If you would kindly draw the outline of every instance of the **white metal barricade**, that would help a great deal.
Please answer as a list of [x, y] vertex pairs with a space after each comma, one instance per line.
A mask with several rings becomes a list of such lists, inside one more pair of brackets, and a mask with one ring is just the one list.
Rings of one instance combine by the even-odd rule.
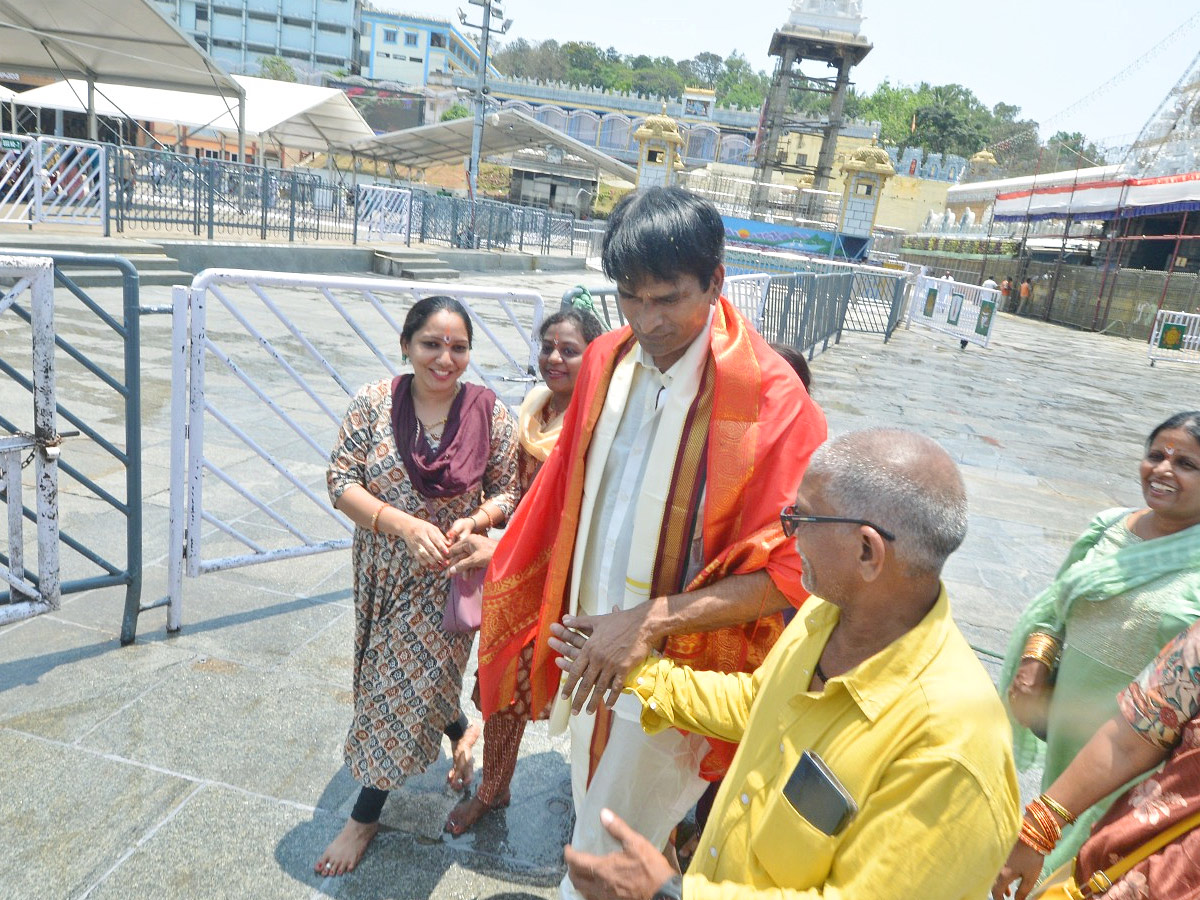
[[360, 230], [365, 228], [364, 240], [409, 241], [412, 201], [412, 190], [375, 185], [358, 187], [358, 222]]
[[987, 347], [994, 329], [999, 298], [998, 290], [922, 275], [917, 278], [908, 313], [908, 323], [923, 325], [935, 331], [985, 347]]
[[762, 333], [764, 312], [771, 281], [770, 274], [746, 274], [726, 277], [724, 292], [726, 297], [737, 308], [756, 330]]
[[1151, 367], [1158, 360], [1168, 360], [1180, 362], [1200, 363], [1200, 313], [1193, 313], [1159, 310], [1155, 318], [1154, 328], [1149, 343], [1148, 353]]
[[0, 133], [0, 221], [29, 221], [35, 204], [34, 197], [38, 182], [38, 168], [35, 164], [36, 141], [31, 137]]
[[[0, 279], [14, 282], [10, 288], [0, 289], [0, 315], [16, 318], [17, 314], [11, 309], [21, 295], [28, 293], [32, 342], [30, 359], [32, 370], [28, 385], [33, 392], [33, 432], [0, 437], [0, 484], [3, 488], [7, 525], [7, 538], [0, 564], [0, 580], [7, 586], [8, 602], [0, 602], [0, 625], [59, 608], [60, 596], [58, 502], [58, 446], [56, 426], [55, 362], [53, 307], [54, 265], [50, 258], [0, 256]], [[38, 557], [36, 585], [25, 568], [23, 523], [24, 517], [22, 469], [32, 459], [35, 466], [36, 516]], [[10, 364], [17, 354], [7, 354]]]
[[514, 409], [535, 377], [543, 303], [538, 293], [401, 280], [210, 269], [198, 274], [190, 287], [173, 289], [173, 360], [168, 631], [180, 628], [184, 570], [190, 576], [268, 561], [300, 557], [349, 546], [353, 527], [328, 501], [325, 475], [329, 453], [348, 403], [361, 385], [401, 373], [399, 337], [407, 309], [418, 299], [433, 295], [450, 295], [467, 307], [475, 329], [468, 379], [484, 382]]
[[104, 226], [107, 210], [107, 178], [106, 149], [103, 144], [46, 136], [33, 140], [23, 136], [0, 133], [0, 221], [54, 222]]

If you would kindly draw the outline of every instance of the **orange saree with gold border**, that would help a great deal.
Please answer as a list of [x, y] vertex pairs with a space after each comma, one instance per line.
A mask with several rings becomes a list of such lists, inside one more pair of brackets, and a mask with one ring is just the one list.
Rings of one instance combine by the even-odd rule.
[[[777, 588], [797, 607], [807, 595], [800, 584], [800, 560], [791, 541], [785, 540], [777, 517], [782, 507], [792, 502], [809, 457], [826, 436], [825, 418], [790, 368], [722, 297], [718, 301], [710, 333], [710, 357], [700, 397], [708, 418], [707, 440], [700, 454], [682, 445], [676, 465], [703, 465], [704, 504], [702, 526], [707, 565], [684, 589], [695, 590], [728, 576], [765, 570]], [[479, 656], [480, 701], [485, 716], [514, 702], [518, 661], [523, 648], [533, 643], [530, 709], [545, 710], [561, 675], [548, 645], [549, 627], [566, 613], [572, 560], [581, 507], [587, 453], [617, 361], [634, 346], [631, 330], [625, 327], [597, 338], [587, 350], [559, 441], [509, 525], [494, 554], [485, 582]], [[669, 637], [663, 653], [695, 669], [750, 672], [758, 666], [784, 627], [778, 612], [743, 625]], [[686, 527], [691, 520], [669, 502], [654, 571], [679, 570], [681, 563], [673, 549], [686, 543], [668, 538], [668, 529]], [[706, 778], [719, 778], [732, 756], [732, 745], [713, 742], [714, 750], [705, 760], [700, 773]], [[678, 491], [685, 506], [692, 490]], [[683, 482], [699, 480], [677, 471]]]

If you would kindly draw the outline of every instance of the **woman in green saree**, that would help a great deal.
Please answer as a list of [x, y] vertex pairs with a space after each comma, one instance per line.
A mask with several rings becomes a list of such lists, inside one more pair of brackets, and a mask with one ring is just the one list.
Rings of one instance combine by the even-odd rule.
[[[1175, 414], [1152, 431], [1139, 469], [1145, 509], [1112, 509], [1098, 514], [1072, 548], [1052, 584], [1026, 607], [1012, 636], [1001, 675], [1013, 721], [1016, 762], [1024, 769], [1044, 758], [1043, 788], [1054, 782], [1099, 726], [1117, 714], [1116, 696], [1169, 641], [1200, 617], [1200, 410]], [[1095, 822], [1126, 785], [1079, 816], [1075, 825], [1068, 827], [1046, 865], [1047, 872], [1075, 855]]]

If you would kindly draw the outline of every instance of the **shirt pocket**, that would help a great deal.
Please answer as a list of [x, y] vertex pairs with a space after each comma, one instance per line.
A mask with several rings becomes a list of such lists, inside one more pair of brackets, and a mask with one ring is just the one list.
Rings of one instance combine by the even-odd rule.
[[780, 788], [774, 788], [765, 806], [761, 818], [752, 830], [750, 842], [751, 850], [774, 884], [786, 888], [800, 889], [822, 884], [827, 880], [839, 838], [822, 833], [797, 812], [783, 795]]

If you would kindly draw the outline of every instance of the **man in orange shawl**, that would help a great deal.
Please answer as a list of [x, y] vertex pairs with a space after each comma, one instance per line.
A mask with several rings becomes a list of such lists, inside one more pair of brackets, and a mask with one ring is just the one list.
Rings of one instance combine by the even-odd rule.
[[[790, 368], [722, 297], [724, 226], [714, 207], [680, 188], [653, 188], [628, 195], [614, 209], [603, 244], [603, 271], [618, 284], [618, 301], [629, 325], [596, 339], [588, 348], [558, 444], [516, 512], [492, 559], [485, 587], [480, 649], [480, 702], [485, 717], [512, 705], [528, 676], [528, 708], [544, 711], [560, 688], [560, 673], [548, 644], [551, 624], [559, 621], [589, 636], [569, 673], [564, 674], [553, 718], [572, 718], [572, 778], [577, 820], [571, 845], [602, 856], [615, 846], [599, 821], [599, 809], [610, 808], [657, 846], [732, 758], [733, 747], [672, 731], [649, 737], [640, 729], [640, 707], [622, 711], [624, 677], [653, 650], [702, 670], [753, 671], [782, 631], [781, 609], [803, 602], [799, 557], [779, 526], [778, 511], [792, 501], [810, 455], [826, 436], [825, 418]], [[568, 899], [579, 896], [565, 877], [561, 894]]]

